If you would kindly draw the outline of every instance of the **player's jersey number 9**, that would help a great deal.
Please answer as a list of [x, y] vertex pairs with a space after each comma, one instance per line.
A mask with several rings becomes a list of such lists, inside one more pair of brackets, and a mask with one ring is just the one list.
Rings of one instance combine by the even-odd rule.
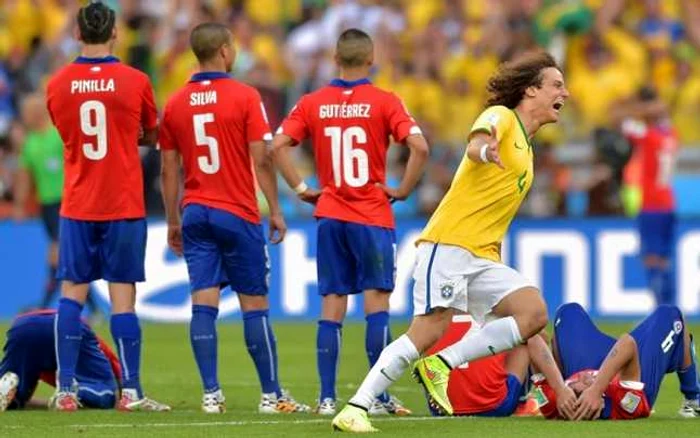
[[344, 181], [348, 186], [355, 188], [361, 187], [368, 183], [369, 179], [369, 162], [367, 152], [361, 149], [352, 147], [356, 144], [367, 144], [367, 135], [364, 129], [358, 126], [353, 126], [345, 129], [338, 127], [326, 127], [324, 130], [324, 136], [330, 137], [331, 145], [332, 165], [334, 180], [336, 187], [340, 187]]
[[82, 132], [87, 136], [94, 136], [97, 144], [89, 143], [83, 143], [83, 153], [88, 159], [96, 161], [104, 159], [107, 153], [107, 134], [106, 111], [105, 105], [101, 102], [96, 100], [88, 100], [81, 104], [80, 109], [80, 123]]
[[205, 126], [207, 123], [214, 122], [214, 113], [205, 113], [203, 114], [195, 114], [193, 117], [194, 131], [196, 144], [199, 146], [206, 146], [209, 150], [209, 158], [202, 156], [198, 157], [198, 164], [200, 169], [207, 174], [216, 174], [220, 169], [219, 145], [216, 139], [206, 134]]

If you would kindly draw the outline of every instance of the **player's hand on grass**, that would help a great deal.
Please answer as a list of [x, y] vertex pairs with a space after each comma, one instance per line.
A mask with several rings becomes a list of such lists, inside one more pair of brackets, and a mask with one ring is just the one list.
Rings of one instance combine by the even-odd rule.
[[486, 151], [486, 157], [487, 161], [496, 165], [501, 169], [505, 169], [500, 158], [499, 151], [499, 146], [496, 127], [492, 125], [490, 135], [486, 137], [486, 142], [487, 146]]
[[604, 402], [601, 394], [591, 386], [582, 392], [578, 400], [579, 404], [574, 417], [574, 420], [593, 420], [599, 418], [600, 415], [604, 406]]
[[299, 199], [305, 202], [315, 205], [317, 202], [321, 194], [321, 191], [316, 189], [311, 188], [307, 188], [303, 193], [298, 194]]
[[282, 242], [285, 236], [287, 229], [287, 227], [283, 217], [281, 214], [275, 214], [270, 216], [269, 225], [269, 239], [270, 243], [275, 244]]
[[567, 420], [571, 420], [575, 417], [579, 402], [574, 391], [568, 386], [564, 386], [562, 390], [557, 395], [557, 408], [560, 416]]
[[173, 252], [178, 256], [182, 256], [183, 252], [182, 233], [182, 229], [180, 224], [168, 224], [168, 229], [167, 233], [168, 245]]
[[396, 189], [392, 188], [380, 183], [377, 183], [376, 186], [383, 190], [383, 191], [392, 203], [396, 201], [402, 201], [406, 199], [410, 194], [410, 192], [406, 193], [402, 192], [400, 189]]

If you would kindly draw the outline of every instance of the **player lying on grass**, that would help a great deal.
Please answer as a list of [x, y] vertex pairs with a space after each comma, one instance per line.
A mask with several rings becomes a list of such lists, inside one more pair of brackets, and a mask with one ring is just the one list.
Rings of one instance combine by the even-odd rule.
[[[56, 387], [57, 364], [54, 350], [55, 346], [55, 310], [43, 310], [20, 315], [13, 323], [6, 335], [3, 358], [0, 366], [0, 412], [9, 409], [20, 409], [31, 404], [36, 406], [39, 402], [31, 399], [40, 380]], [[121, 377], [121, 370], [117, 356], [92, 330], [86, 323], [82, 321], [81, 326], [82, 337], [79, 348], [79, 359], [76, 366], [75, 379], [72, 384], [80, 404], [88, 408], [105, 409], [114, 409], [118, 394], [118, 382]]]
[[[664, 375], [675, 371], [679, 377], [681, 393], [686, 397], [678, 414], [684, 417], [700, 417], [699, 392], [692, 337], [686, 329], [681, 311], [676, 306], [662, 305], [627, 334], [623, 335], [617, 340], [603, 333], [594, 325], [589, 316], [579, 304], [571, 303], [560, 307], [554, 319], [553, 352], [566, 383], [579, 395], [579, 403], [574, 419], [632, 419], [648, 417], [656, 400]], [[536, 376], [534, 380], [542, 414], [549, 418], [560, 418], [555, 408], [557, 398], [546, 379]]]
[[[527, 397], [529, 389], [528, 381], [531, 367], [547, 376], [552, 383], [552, 391], [556, 394], [572, 393], [572, 389], [566, 386], [544, 337], [534, 336], [528, 340], [527, 344], [520, 345], [508, 351], [473, 361], [454, 369], [450, 372], [447, 393], [456, 416], [467, 415], [494, 417], [503, 417], [512, 415], [527, 416], [537, 415], [538, 411], [536, 401]], [[432, 354], [456, 342], [470, 332], [475, 333], [479, 328], [468, 315], [455, 315], [446, 333], [427, 353]], [[559, 406], [551, 405], [561, 413], [562, 417], [571, 418], [576, 413], [576, 403], [563, 404]], [[429, 402], [428, 406], [433, 415], [439, 416], [444, 414]], [[567, 396], [560, 396], [556, 400], [565, 400]]]

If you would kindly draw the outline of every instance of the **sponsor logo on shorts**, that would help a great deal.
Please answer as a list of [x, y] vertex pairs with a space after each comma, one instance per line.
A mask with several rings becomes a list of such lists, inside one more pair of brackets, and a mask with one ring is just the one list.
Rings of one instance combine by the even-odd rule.
[[627, 392], [620, 402], [621, 408], [632, 415], [636, 410], [639, 405], [641, 400], [640, 396], [631, 392]]
[[683, 325], [681, 321], [679, 320], [675, 320], [674, 323], [673, 328], [675, 333], [677, 334], [681, 333], [683, 329]]

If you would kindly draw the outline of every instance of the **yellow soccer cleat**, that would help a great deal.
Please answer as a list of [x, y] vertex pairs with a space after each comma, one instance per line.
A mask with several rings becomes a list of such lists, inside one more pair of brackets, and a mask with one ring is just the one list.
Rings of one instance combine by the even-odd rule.
[[372, 426], [366, 411], [360, 408], [350, 405], [346, 405], [337, 416], [336, 415], [332, 421], [333, 430], [337, 431], [359, 433], [367, 433], [378, 432], [378, 430]]
[[416, 381], [422, 385], [427, 395], [429, 404], [443, 415], [449, 416], [453, 415], [453, 408], [449, 400], [447, 392], [450, 370], [448, 366], [437, 355], [432, 355], [417, 361], [414, 367], [412, 375]]

